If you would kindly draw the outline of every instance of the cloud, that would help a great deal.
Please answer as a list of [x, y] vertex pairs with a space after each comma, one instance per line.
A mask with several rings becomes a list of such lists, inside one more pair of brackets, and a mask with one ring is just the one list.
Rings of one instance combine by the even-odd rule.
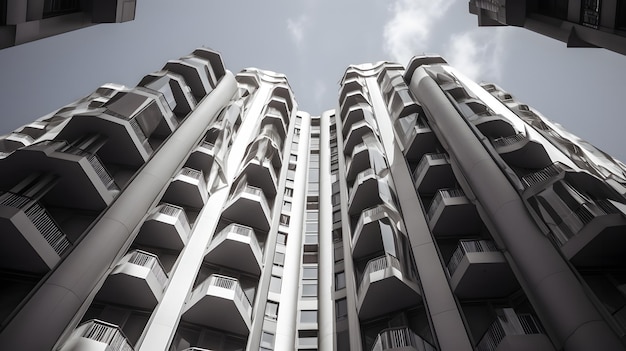
[[444, 16], [454, 0], [395, 0], [389, 7], [392, 17], [385, 25], [383, 34], [384, 42], [384, 50], [396, 61], [405, 65], [416, 52], [416, 48], [425, 48], [430, 37], [431, 31], [434, 26], [439, 19]]
[[501, 63], [504, 55], [505, 35], [503, 28], [491, 28], [487, 31], [477, 28], [469, 31], [455, 34], [450, 37], [449, 43], [444, 56], [449, 63], [470, 78], [474, 80], [500, 80], [502, 69]]
[[305, 33], [305, 30], [308, 25], [309, 21], [308, 17], [304, 13], [295, 19], [289, 18], [287, 20], [287, 29], [291, 36], [294, 42], [297, 47], [302, 47], [303, 42]]

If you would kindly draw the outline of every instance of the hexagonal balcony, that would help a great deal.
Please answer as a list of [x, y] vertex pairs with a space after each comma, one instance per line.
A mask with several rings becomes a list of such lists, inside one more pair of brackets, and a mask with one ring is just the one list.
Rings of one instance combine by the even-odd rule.
[[440, 189], [436, 194], [432, 201], [427, 214], [428, 222], [431, 229], [435, 236], [451, 236], [476, 233], [481, 228], [482, 222], [474, 204], [470, 202], [461, 189]]
[[44, 207], [36, 200], [14, 193], [6, 192], [0, 194], [0, 230], [2, 234], [0, 238], [0, 267], [36, 273], [44, 273], [51, 269], [59, 262], [60, 258], [71, 245], [67, 238]]
[[447, 266], [450, 277], [451, 286], [456, 295], [460, 298], [493, 298], [506, 296], [515, 291], [519, 286], [515, 277], [503, 255], [497, 248], [494, 242], [490, 240], [461, 240], [451, 258]]
[[360, 121], [364, 120], [373, 121], [374, 119], [372, 115], [371, 106], [366, 103], [362, 103], [352, 106], [348, 109], [347, 114], [343, 121], [342, 135], [346, 136], [348, 132], [352, 125]]
[[399, 327], [395, 328], [390, 328], [380, 331], [370, 351], [381, 351], [385, 350], [394, 351], [436, 351], [436, 348], [423, 339], [410, 329], [407, 327]]
[[270, 198], [272, 198], [276, 195], [278, 182], [274, 167], [272, 160], [267, 157], [263, 159], [254, 158], [247, 162], [239, 174], [246, 176], [247, 182], [251, 185], [262, 189], [265, 194]]
[[189, 156], [186, 162], [185, 161], [185, 166], [196, 170], [201, 170], [205, 174], [209, 174], [213, 165], [217, 150], [215, 148], [214, 144], [206, 141], [202, 141], [201, 143], [197, 145]]
[[391, 209], [384, 205], [377, 205], [377, 206], [364, 210], [359, 218], [353, 231], [352, 244], [352, 254], [355, 259], [367, 256], [376, 252], [384, 250], [383, 237], [382, 230], [398, 230], [395, 226], [396, 221], [391, 216]]
[[361, 120], [351, 125], [351, 126], [344, 140], [344, 153], [351, 153], [356, 145], [363, 143], [363, 136], [367, 134], [376, 134], [375, 127], [370, 124], [370, 121], [366, 120]]
[[380, 179], [374, 170], [370, 168], [358, 174], [353, 186], [349, 193], [349, 212], [352, 216], [358, 214], [365, 209], [383, 203], [383, 201], [380, 196], [380, 187], [383, 186], [388, 187], [385, 181]]
[[352, 111], [366, 109], [371, 109], [371, 104], [369, 100], [368, 94], [360, 90], [356, 90], [348, 93], [340, 106], [340, 118], [341, 116], [344, 123], [344, 131], [346, 124], [350, 124], [349, 117]]
[[184, 167], [175, 176], [170, 183], [162, 199], [163, 201], [183, 206], [187, 206], [198, 209], [203, 207], [208, 198], [208, 192], [206, 182], [202, 171]]
[[509, 351], [522, 350], [545, 351], [555, 351], [554, 347], [547, 336], [543, 334], [543, 330], [538, 322], [532, 314], [518, 314], [511, 308], [503, 308], [496, 310], [496, 319], [483, 336], [476, 346], [477, 351]]
[[[248, 335], [252, 321], [252, 306], [241, 287], [237, 279], [217, 274], [214, 274], [209, 277], [197, 287], [193, 291], [184, 308], [182, 319], [188, 322], [237, 334], [244, 335]], [[219, 319], [214, 317], [219, 315]]]
[[281, 112], [277, 108], [273, 107], [267, 107], [265, 111], [262, 115], [261, 121], [262, 125], [267, 124], [274, 125], [275, 129], [280, 135], [283, 140], [285, 139], [287, 130], [283, 116]]
[[101, 320], [89, 320], [75, 329], [70, 337], [59, 351], [134, 351], [126, 337], [118, 326]]
[[519, 133], [514, 135], [495, 139], [492, 140], [492, 145], [496, 151], [508, 164], [516, 167], [533, 169], [547, 167], [553, 162], [541, 143], [531, 140], [527, 134], [523, 133]]
[[143, 309], [151, 309], [155, 307], [162, 298], [163, 291], [168, 281], [168, 278], [157, 256], [151, 253], [140, 250], [134, 250], [126, 255], [121, 259], [107, 278], [96, 296], [97, 300], [113, 303], [132, 306]]
[[346, 180], [349, 182], [353, 181], [357, 175], [359, 173], [371, 167], [372, 166], [370, 161], [372, 158], [372, 153], [377, 153], [382, 158], [382, 153], [379, 148], [377, 143], [372, 143], [364, 141], [353, 149], [350, 157], [347, 161], [346, 170]]
[[424, 154], [435, 152], [437, 141], [436, 137], [427, 122], [423, 118], [417, 118], [414, 128], [405, 136], [404, 144], [405, 156], [409, 162], [419, 162]]
[[416, 188], [420, 194], [433, 194], [439, 189], [454, 186], [456, 179], [453, 172], [448, 155], [444, 153], [432, 154], [424, 154], [414, 173], [415, 184]]
[[359, 286], [357, 304], [359, 317], [362, 319], [367, 319], [418, 304], [421, 299], [420, 291], [416, 282], [410, 280], [398, 259], [390, 254], [373, 259], [368, 262]]
[[263, 253], [253, 229], [249, 227], [233, 223], [222, 230], [212, 239], [207, 248], [205, 258], [206, 261], [218, 264], [222, 266], [247, 272], [258, 276], [261, 272]]
[[135, 240], [137, 244], [174, 250], [181, 250], [186, 244], [191, 231], [189, 221], [183, 208], [175, 205], [164, 203], [156, 207], [144, 222]]
[[512, 124], [504, 117], [500, 115], [494, 114], [487, 113], [483, 114], [479, 114], [475, 115], [471, 118], [469, 120], [482, 134], [489, 138], [498, 138], [498, 137], [514, 135], [515, 134], [515, 130]]
[[233, 222], [259, 229], [263, 231], [268, 231], [270, 226], [271, 211], [263, 191], [259, 188], [248, 185], [244, 183], [239, 183], [244, 185], [238, 187], [227, 202], [223, 211], [222, 215]]

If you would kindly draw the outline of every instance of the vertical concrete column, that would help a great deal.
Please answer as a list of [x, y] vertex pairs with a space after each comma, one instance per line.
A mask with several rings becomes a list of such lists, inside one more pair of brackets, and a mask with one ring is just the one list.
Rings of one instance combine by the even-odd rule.
[[521, 198], [484, 147], [441, 90], [439, 86], [426, 72], [423, 68], [417, 68], [411, 78], [410, 89], [422, 104], [430, 123], [438, 137], [448, 152], [458, 164], [460, 170], [476, 197], [477, 205], [481, 207], [495, 229], [494, 236], [498, 237], [505, 246], [509, 260], [528, 297], [557, 347], [569, 351], [600, 350], [624, 350], [624, 346], [585, 294], [579, 281], [555, 248], [543, 234], [527, 211]]
[[442, 351], [451, 351], [472, 350], [473, 348], [456, 303], [445, 272], [443, 266], [439, 261], [439, 256], [419, 201], [407, 164], [395, 138], [392, 122], [385, 105], [376, 78], [367, 78], [368, 88], [371, 93], [372, 102], [392, 177], [395, 184], [398, 201], [404, 215], [404, 223], [407, 230], [412, 250], [422, 287], [423, 296], [432, 324], [436, 338]]
[[237, 85], [232, 73], [227, 72], [214, 91], [203, 100], [174, 133], [112, 204], [68, 257], [59, 264], [13, 319], [0, 335], [0, 350], [51, 350], [68, 325], [72, 324], [74, 317], [123, 250], [131, 243], [134, 230], [143, 220], [145, 216], [184, 158], [201, 137], [208, 124], [236, 92]]

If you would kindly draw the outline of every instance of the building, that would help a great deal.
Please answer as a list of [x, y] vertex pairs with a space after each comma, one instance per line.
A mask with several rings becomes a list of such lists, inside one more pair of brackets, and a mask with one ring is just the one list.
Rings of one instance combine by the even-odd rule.
[[0, 49], [17, 45], [90, 26], [99, 23], [119, 23], [134, 20], [136, 5], [136, 0], [0, 0]]
[[568, 47], [602, 47], [621, 54], [626, 54], [626, 2], [619, 0], [604, 1], [596, 0], [554, 0], [550, 1], [534, 0], [469, 0], [469, 12], [478, 16], [478, 26], [499, 26], [508, 25], [522, 27], [543, 35], [565, 42]]
[[337, 107], [314, 117], [300, 110], [285, 75], [250, 67], [233, 76], [217, 53], [203, 47], [144, 77], [134, 89], [108, 83], [84, 98], [2, 137], [0, 167], [0, 226], [0, 349], [86, 351], [316, 350], [489, 351], [624, 350], [626, 326], [626, 277], [623, 258], [626, 250], [626, 166], [569, 133], [493, 84], [476, 85], [437, 56], [415, 57], [407, 66], [386, 62], [349, 66], [340, 82]]

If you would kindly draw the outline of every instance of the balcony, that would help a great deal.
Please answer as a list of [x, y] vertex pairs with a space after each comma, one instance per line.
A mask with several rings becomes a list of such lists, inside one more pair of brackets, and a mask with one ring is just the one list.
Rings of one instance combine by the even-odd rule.
[[133, 351], [132, 347], [120, 328], [116, 325], [99, 320], [91, 320], [82, 324], [76, 328], [69, 339], [60, 350], [63, 351]]
[[362, 92], [365, 87], [364, 86], [361, 82], [361, 78], [352, 78], [352, 79], [344, 81], [344, 82], [340, 90], [339, 98], [339, 102], [342, 106], [346, 97], [348, 93], [352, 93], [354, 92], [361, 91]]
[[171, 60], [167, 62], [163, 69], [180, 75], [182, 76], [189, 87], [195, 99], [199, 101], [212, 91], [213, 88], [209, 79], [209, 72], [213, 70], [207, 69], [210, 67], [206, 61], [196, 58], [189, 57], [178, 60]]
[[179, 251], [186, 245], [191, 231], [190, 225], [184, 209], [178, 206], [167, 204], [161, 204], [155, 208], [144, 222], [138, 235], [135, 240], [137, 244]]
[[162, 200], [166, 202], [197, 209], [202, 208], [208, 199], [208, 192], [206, 182], [202, 171], [184, 167], [176, 175], [172, 180], [163, 196]]
[[475, 348], [479, 351], [513, 351], [522, 350], [545, 351], [555, 351], [554, 347], [546, 335], [543, 334], [541, 327], [532, 314], [518, 314], [511, 308], [496, 309], [497, 316], [495, 321], [485, 333]]
[[363, 136], [370, 134], [376, 134], [375, 127], [370, 124], [370, 121], [366, 120], [362, 120], [357, 122], [352, 125], [349, 130], [347, 135], [344, 140], [344, 153], [351, 153], [356, 145], [363, 143]]
[[419, 163], [414, 173], [415, 184], [416, 188], [420, 194], [434, 194], [438, 189], [447, 188], [455, 185], [456, 179], [453, 172], [448, 155], [444, 153], [439, 153], [437, 154], [425, 154]]
[[14, 184], [22, 180], [33, 172], [22, 166], [26, 164], [37, 165], [38, 171], [57, 175], [60, 181], [47, 193], [46, 200], [49, 205], [98, 211], [103, 209], [111, 203], [119, 190], [113, 178], [108, 172], [97, 155], [70, 145], [66, 141], [46, 140], [16, 151], [4, 160], [3, 166], [12, 171], [5, 174], [2, 183]]
[[427, 215], [429, 225], [433, 233], [437, 237], [448, 236], [452, 236], [475, 233], [480, 230], [482, 223], [474, 204], [472, 204], [461, 189], [440, 189], [436, 194], [430, 205]]
[[44, 122], [39, 121], [35, 121], [25, 126], [20, 130], [21, 135], [22, 134], [27, 135], [34, 139], [36, 139], [40, 137], [47, 132], [48, 126], [48, 124]]
[[502, 158], [508, 164], [515, 167], [532, 169], [537, 168], [541, 168], [549, 166], [552, 162], [543, 145], [530, 139], [528, 135], [524, 133], [520, 133], [509, 136], [493, 139], [491, 142], [494, 148]]
[[406, 327], [400, 327], [396, 328], [391, 328], [381, 331], [378, 335], [370, 351], [382, 351], [386, 350], [393, 351], [436, 351], [436, 348], [424, 340], [410, 329]]
[[192, 94], [190, 89], [182, 76], [178, 74], [166, 71], [157, 71], [146, 76], [136, 85], [163, 92], [165, 89], [169, 90], [170, 98], [174, 100], [173, 107], [170, 102], [170, 107], [177, 116], [185, 116], [194, 109], [196, 105], [196, 101]]
[[59, 261], [61, 256], [68, 250], [71, 244], [44, 207], [36, 200], [17, 194], [6, 192], [0, 194], [0, 231], [2, 235], [0, 241], [0, 267], [9, 269], [34, 273], [45, 273], [55, 266]]
[[248, 335], [252, 320], [252, 307], [250, 302], [241, 287], [237, 279], [221, 275], [213, 274], [197, 287], [193, 291], [185, 307], [182, 315], [182, 319], [188, 322], [237, 334], [244, 335]]
[[360, 319], [367, 319], [378, 316], [407, 307], [417, 305], [421, 300], [420, 291], [418, 285], [407, 276], [398, 259], [390, 254], [385, 254], [387, 255], [372, 259], [368, 262], [359, 286], [358, 293], [358, 311]]
[[559, 245], [565, 257], [569, 259], [575, 266], [598, 266], [623, 265], [623, 258], [626, 253], [626, 238], [624, 234], [626, 227], [626, 216], [608, 200], [602, 199], [591, 202], [585, 202], [576, 209], [556, 227], [552, 227], [551, 236], [554, 242]]
[[247, 182], [251, 185], [262, 189], [264, 193], [267, 197], [272, 198], [276, 195], [278, 182], [274, 167], [271, 159], [267, 157], [263, 159], [254, 158], [247, 162], [240, 172], [240, 177], [245, 175]]
[[371, 106], [365, 103], [362, 103], [351, 107], [348, 111], [346, 116], [343, 121], [342, 131], [342, 135], [345, 136], [347, 135], [352, 125], [360, 121], [366, 120], [369, 121], [373, 121], [374, 119], [372, 115]]
[[247, 272], [257, 276], [261, 273], [263, 253], [255, 234], [252, 228], [236, 224], [231, 224], [222, 230], [212, 239], [207, 248], [206, 261], [218, 264], [222, 266]]
[[22, 147], [30, 145], [34, 142], [34, 138], [29, 135], [24, 133], [13, 132], [0, 140], [0, 148], [4, 151], [10, 152]]
[[[280, 134], [281, 139], [285, 140], [286, 134], [286, 129], [284, 118], [282, 113], [276, 108], [268, 107], [262, 116], [261, 121], [261, 125], [273, 125], [275, 130]], [[286, 113], [286, 105], [282, 104], [284, 107], [284, 113]]]
[[389, 103], [388, 108], [392, 117], [393, 121], [397, 120], [400, 116], [404, 116], [411, 113], [420, 112], [421, 110], [418, 105], [416, 105], [411, 94], [405, 85], [403, 89], [402, 88], [393, 89], [394, 92]]
[[352, 216], [358, 214], [367, 208], [380, 204], [384, 202], [381, 198], [381, 194], [380, 187], [382, 186], [388, 188], [387, 182], [379, 177], [374, 170], [370, 168], [358, 174], [354, 183], [349, 193], [349, 212]]
[[238, 187], [227, 202], [221, 215], [233, 222], [259, 229], [263, 231], [268, 231], [270, 227], [271, 213], [269, 206], [263, 191], [259, 188], [248, 185]]
[[368, 94], [362, 91], [358, 90], [348, 93], [340, 106], [341, 110], [340, 115], [344, 124], [344, 132], [345, 130], [345, 126], [351, 124], [351, 119], [350, 115], [355, 111], [366, 109], [371, 110], [371, 104], [368, 97]]
[[185, 163], [185, 166], [195, 170], [199, 170], [203, 172], [203, 174], [209, 174], [213, 165], [214, 160], [216, 156], [217, 151], [214, 144], [210, 143], [206, 141], [202, 141], [199, 145], [197, 145], [190, 155]]
[[109, 275], [96, 296], [96, 300], [118, 304], [131, 306], [142, 309], [151, 309], [155, 307], [162, 298], [163, 291], [168, 281], [168, 278], [157, 256], [151, 253], [140, 250], [135, 250], [122, 258]]
[[[354, 180], [357, 174], [371, 167], [371, 160], [375, 157], [383, 158], [382, 152], [380, 151], [378, 142], [371, 142], [374, 140], [367, 140], [358, 145], [353, 149], [350, 157], [346, 165], [346, 179], [349, 183]], [[373, 153], [379, 154], [374, 157]]]
[[363, 211], [357, 222], [353, 232], [352, 245], [352, 254], [355, 259], [367, 256], [376, 252], [384, 250], [383, 236], [389, 233], [382, 233], [391, 230], [395, 231], [397, 223], [391, 216], [391, 210], [384, 205], [380, 205]]
[[504, 117], [500, 115], [488, 113], [483, 113], [481, 114], [477, 114], [472, 117], [468, 119], [483, 135], [489, 138], [498, 138], [503, 136], [507, 136], [514, 135], [516, 131], [511, 123]]
[[404, 143], [405, 156], [409, 162], [419, 162], [425, 153], [434, 153], [437, 145], [437, 139], [427, 122], [422, 117], [416, 119], [415, 126], [408, 133], [405, 137]]
[[464, 240], [460, 241], [447, 266], [450, 277], [451, 286], [456, 295], [461, 299], [478, 298], [493, 298], [506, 296], [513, 292], [519, 287], [514, 275], [503, 255], [497, 248], [493, 242], [489, 240]]

